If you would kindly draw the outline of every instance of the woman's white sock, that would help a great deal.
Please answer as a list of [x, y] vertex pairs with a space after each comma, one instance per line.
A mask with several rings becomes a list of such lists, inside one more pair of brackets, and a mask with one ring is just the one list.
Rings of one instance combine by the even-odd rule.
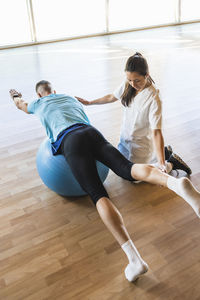
[[127, 266], [125, 270], [125, 275], [128, 281], [135, 281], [139, 276], [147, 272], [148, 270], [148, 266], [145, 262], [141, 257], [134, 244], [131, 240], [126, 241], [121, 247], [127, 256], [128, 257], [129, 263]]
[[167, 187], [172, 190], [186, 201], [193, 209], [199, 218], [200, 218], [200, 192], [198, 192], [189, 179], [184, 177], [178, 179], [171, 176], [169, 176], [167, 182]]

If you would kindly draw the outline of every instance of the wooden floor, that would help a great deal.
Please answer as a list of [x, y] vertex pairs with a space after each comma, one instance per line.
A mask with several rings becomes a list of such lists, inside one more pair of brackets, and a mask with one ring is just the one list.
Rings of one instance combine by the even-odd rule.
[[[15, 108], [8, 97], [8, 89], [13, 88], [19, 89], [29, 102], [35, 98], [34, 86], [37, 81], [44, 79], [52, 81], [57, 91], [93, 99], [112, 92], [124, 78], [124, 65], [127, 58], [137, 50], [143, 53], [149, 61], [150, 72], [161, 92], [164, 111], [164, 132], [166, 144], [171, 144], [176, 152], [181, 155], [193, 170], [192, 181], [200, 190], [200, 86], [199, 82], [200, 64], [200, 24], [188, 25], [158, 29], [44, 45], [0, 51], [0, 131], [1, 135], [0, 158], [0, 300], [76, 299], [103, 300], [131, 299], [136, 300], [200, 300], [200, 222], [190, 207], [172, 192], [158, 186], [143, 183], [138, 185], [131, 185], [110, 172], [105, 185], [114, 203], [120, 210], [133, 240], [150, 267], [150, 271], [133, 285], [125, 279], [123, 271], [128, 260], [101, 221], [89, 197], [75, 198], [64, 198], [56, 194], [43, 185], [37, 173], [35, 159], [37, 150], [45, 134], [38, 120], [33, 116], [27, 115]], [[119, 102], [107, 105], [86, 107], [86, 110], [93, 124], [116, 146], [118, 141], [123, 110]]]

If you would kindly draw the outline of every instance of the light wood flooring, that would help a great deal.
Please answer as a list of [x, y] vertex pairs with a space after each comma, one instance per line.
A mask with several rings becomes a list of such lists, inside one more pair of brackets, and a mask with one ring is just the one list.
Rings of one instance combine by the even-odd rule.
[[[37, 173], [35, 159], [37, 150], [45, 135], [44, 130], [35, 116], [27, 115], [15, 108], [8, 96], [8, 89], [13, 88], [19, 89], [28, 102], [35, 98], [34, 86], [37, 81], [44, 79], [52, 81], [57, 92], [80, 96], [91, 100], [112, 92], [120, 84], [124, 77], [124, 65], [127, 58], [136, 51], [140, 51], [149, 61], [151, 75], [154, 79], [162, 95], [164, 114], [164, 134], [166, 144], [171, 144], [176, 152], [190, 165], [193, 171], [191, 178], [196, 187], [200, 188], [200, 24], [173, 27], [51, 44], [0, 51], [0, 132], [1, 136], [0, 151], [0, 300], [66, 300], [70, 299], [107, 300], [200, 300], [200, 221], [189, 206], [172, 192], [163, 188], [144, 183], [133, 185], [119, 178], [111, 170], [105, 184], [112, 200], [121, 212], [132, 238], [144, 259], [149, 263], [150, 271], [135, 283], [130, 283], [125, 279], [123, 271], [127, 263], [126, 257], [100, 219], [89, 197], [75, 198], [64, 198], [56, 194], [43, 185]], [[107, 105], [86, 107], [90, 120], [115, 146], [118, 142], [123, 110], [119, 102]], [[185, 175], [180, 172], [179, 176]]]

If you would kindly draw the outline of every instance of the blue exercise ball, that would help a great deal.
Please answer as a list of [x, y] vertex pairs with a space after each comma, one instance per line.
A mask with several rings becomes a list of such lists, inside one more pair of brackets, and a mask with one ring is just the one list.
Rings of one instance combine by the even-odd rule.
[[[81, 187], [77, 181], [72, 173], [71, 169], [63, 155], [58, 155], [54, 156], [52, 153], [51, 144], [49, 139], [45, 139], [41, 144], [37, 153], [36, 163], [38, 172], [42, 180], [46, 186], [55, 192], [63, 196], [82, 196], [87, 194]], [[109, 172], [109, 168], [98, 161], [96, 161], [97, 169], [102, 182], [104, 182]]]

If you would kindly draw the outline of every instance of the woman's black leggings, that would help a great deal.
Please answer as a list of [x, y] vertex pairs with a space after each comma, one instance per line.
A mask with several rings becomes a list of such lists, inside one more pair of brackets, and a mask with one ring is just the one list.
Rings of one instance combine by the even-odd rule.
[[114, 147], [108, 142], [98, 130], [88, 124], [83, 127], [81, 127], [70, 132], [65, 136], [61, 144], [60, 152], [64, 155], [75, 177], [84, 191], [88, 193], [92, 199], [95, 205], [99, 199], [103, 197], [109, 197], [102, 183], [98, 174], [96, 164], [96, 159], [111, 169], [115, 173], [121, 177], [127, 180], [132, 181], [134, 180], [131, 175], [131, 170], [133, 163], [128, 160]]

